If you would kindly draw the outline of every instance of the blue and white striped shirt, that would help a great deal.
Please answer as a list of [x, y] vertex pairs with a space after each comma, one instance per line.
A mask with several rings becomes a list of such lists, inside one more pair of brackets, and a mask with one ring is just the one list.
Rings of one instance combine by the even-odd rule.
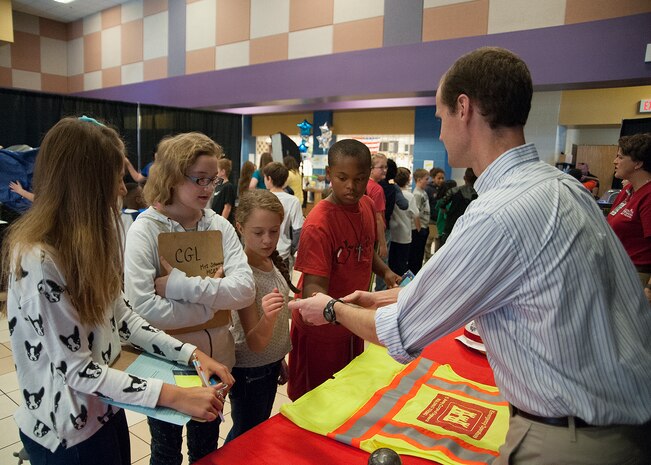
[[460, 218], [445, 245], [426, 264], [412, 283], [400, 292], [397, 303], [377, 310], [376, 319], [377, 335], [395, 359], [406, 362], [417, 356], [426, 345], [475, 319], [484, 342], [496, 382], [506, 400], [525, 411], [548, 417], [576, 416], [596, 425], [644, 423], [651, 418], [651, 310], [644, 296], [634, 266], [591, 196], [577, 181], [539, 160], [535, 147], [529, 144], [506, 151], [485, 170], [474, 185], [479, 195]]

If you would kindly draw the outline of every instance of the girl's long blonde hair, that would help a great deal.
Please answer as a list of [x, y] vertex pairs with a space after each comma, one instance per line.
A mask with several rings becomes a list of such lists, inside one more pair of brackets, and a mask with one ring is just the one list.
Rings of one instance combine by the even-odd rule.
[[66, 290], [84, 325], [93, 326], [102, 322], [109, 305], [119, 296], [122, 286], [123, 254], [118, 197], [124, 166], [124, 145], [115, 131], [96, 122], [74, 118], [64, 118], [48, 131], [40, 148], [36, 161], [33, 181], [35, 198], [32, 207], [8, 229], [2, 249], [2, 280], [6, 283], [11, 272], [18, 273], [22, 256], [35, 246], [41, 246], [50, 252], [66, 283]]

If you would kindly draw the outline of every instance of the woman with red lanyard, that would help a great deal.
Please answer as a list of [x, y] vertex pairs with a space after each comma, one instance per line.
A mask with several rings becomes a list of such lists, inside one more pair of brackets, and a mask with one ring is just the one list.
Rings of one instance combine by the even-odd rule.
[[620, 240], [636, 267], [647, 297], [651, 301], [651, 132], [629, 136], [624, 136], [619, 139], [619, 148], [614, 162], [615, 168], [615, 177], [628, 182], [617, 197], [609, 214], [607, 220]]

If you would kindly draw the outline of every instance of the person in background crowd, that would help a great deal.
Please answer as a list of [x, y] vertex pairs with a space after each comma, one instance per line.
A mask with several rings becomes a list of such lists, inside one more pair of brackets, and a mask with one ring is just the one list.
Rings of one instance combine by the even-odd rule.
[[437, 196], [438, 192], [445, 180], [445, 172], [440, 168], [435, 167], [430, 170], [430, 180], [425, 188], [428, 197], [430, 208], [429, 233], [425, 248], [425, 262], [432, 256], [432, 245], [436, 246], [436, 241], [440, 235], [436, 225], [438, 210], [436, 207]]
[[291, 156], [287, 156], [283, 159], [283, 163], [289, 172], [288, 176], [287, 185], [293, 191], [293, 195], [299, 200], [299, 203], [302, 207], [304, 200], [303, 183], [301, 174], [299, 170], [299, 166], [295, 158]]
[[596, 198], [598, 198], [599, 186], [599, 181], [598, 177], [593, 174], [589, 172], [589, 167], [587, 163], [579, 163], [578, 166], [582, 173], [581, 181], [585, 188]]
[[[221, 147], [204, 134], [193, 132], [179, 134], [160, 143], [154, 171], [145, 185], [144, 194], [150, 208], [139, 215], [127, 233], [125, 256], [125, 293], [138, 313], [152, 323], [171, 332], [180, 340], [193, 344], [230, 369], [235, 363], [234, 341], [227, 324], [215, 313], [221, 309], [238, 309], [251, 305], [255, 296], [253, 276], [234, 228], [227, 220], [206, 206], [218, 181], [219, 159], [223, 153]], [[160, 257], [158, 238], [162, 232], [220, 231], [222, 235], [223, 267], [212, 277], [189, 276]], [[154, 465], [167, 464], [181, 465], [183, 457], [181, 451], [183, 427], [149, 417], [148, 421], [152, 438], [150, 463]], [[219, 434], [219, 421], [204, 423], [192, 420], [186, 424], [189, 461], [193, 462], [215, 450]]]
[[412, 224], [414, 221], [420, 230], [419, 211], [413, 194], [409, 188], [411, 173], [407, 168], [399, 167], [395, 179], [396, 184], [402, 191], [402, 193], [408, 203], [408, 209], [404, 210], [400, 209], [394, 209], [389, 223], [391, 231], [391, 244], [389, 248], [389, 257], [388, 264], [390, 269], [401, 277], [409, 268], [408, 262], [409, 252], [412, 239]]
[[124, 160], [125, 164], [125, 167], [135, 183], [144, 184], [149, 176], [150, 170], [152, 166], [155, 161], [156, 156], [156, 152], [154, 150], [152, 157], [152, 161], [146, 164], [140, 172], [137, 171], [126, 155]]
[[443, 246], [444, 242], [443, 237], [443, 233], [446, 227], [447, 213], [446, 209], [444, 207], [443, 199], [449, 191], [457, 187], [457, 184], [455, 180], [450, 179], [445, 181], [437, 193], [436, 207], [437, 213], [437, 220], [436, 224], [439, 235], [436, 240], [436, 250]]
[[[534, 88], [527, 65], [509, 50], [485, 46], [460, 57], [444, 75], [436, 93], [436, 114], [441, 120], [440, 138], [447, 150], [451, 167], [470, 166], [479, 177], [475, 186], [479, 196], [458, 221], [445, 246], [438, 251], [408, 286], [375, 293], [358, 291], [341, 302], [323, 294], [289, 303], [290, 309], [310, 324], [321, 325], [335, 321], [367, 340], [384, 344], [395, 359], [404, 363], [415, 359], [427, 345], [474, 319], [501, 394], [512, 406], [507, 438], [493, 464], [617, 465], [651, 463], [651, 312], [632, 263], [592, 196], [567, 175], [539, 159], [534, 144], [525, 144], [524, 131]], [[554, 191], [557, 201], [549, 202], [549, 193]]]
[[614, 162], [615, 168], [615, 177], [629, 182], [616, 197], [607, 219], [626, 250], [637, 270], [642, 284], [646, 289], [647, 298], [651, 295], [651, 243], [651, 133], [646, 133], [628, 136], [624, 136], [619, 139], [619, 148]]
[[283, 206], [284, 212], [277, 249], [289, 272], [290, 276], [294, 265], [294, 255], [298, 249], [301, 231], [304, 221], [301, 205], [296, 197], [285, 192], [282, 187], [286, 183], [289, 170], [281, 163], [273, 162], [266, 166], [263, 173], [267, 189], [276, 195]]
[[386, 201], [383, 189], [378, 183], [385, 178], [388, 167], [386, 154], [378, 153], [372, 156], [372, 165], [370, 177], [367, 184], [366, 193], [373, 201], [376, 224], [376, 234], [378, 245], [378, 254], [383, 261], [388, 255], [387, 245], [384, 232], [386, 228], [384, 215], [386, 208]]
[[419, 222], [414, 221], [412, 225], [412, 239], [409, 251], [408, 267], [415, 275], [421, 269], [424, 257], [425, 247], [429, 233], [428, 223], [430, 218], [429, 203], [428, 197], [424, 189], [429, 179], [429, 172], [423, 168], [415, 170], [414, 175], [415, 186], [413, 192], [414, 197], [419, 213], [418, 218]]
[[30, 192], [23, 188], [19, 181], [13, 181], [8, 184], [9, 189], [13, 192], [22, 197], [32, 202], [34, 201], [34, 193]]
[[443, 245], [451, 233], [454, 226], [459, 217], [463, 214], [470, 203], [477, 198], [477, 193], [474, 188], [474, 184], [477, 179], [471, 167], [467, 168], [464, 174], [464, 185], [455, 187], [447, 191], [443, 198], [440, 200], [442, 207], [445, 211], [446, 218], [445, 221], [445, 227], [441, 235], [441, 245]]
[[264, 182], [264, 178], [263, 171], [265, 166], [273, 161], [272, 155], [268, 152], [263, 152], [265, 153], [261, 154], [260, 163], [259, 167], [254, 172], [250, 181], [249, 185], [249, 189], [266, 189]]
[[30, 465], [63, 464], [131, 465], [130, 438], [124, 409], [104, 403], [103, 399], [150, 407], [158, 405], [172, 408], [204, 421], [213, 422], [224, 406], [219, 389], [225, 386], [184, 388], [155, 379], [141, 379], [110, 367], [120, 354], [122, 341], [134, 344], [157, 356], [185, 365], [196, 355], [209, 376], [218, 375], [226, 384], [234, 382], [228, 370], [191, 344], [182, 342], [153, 327], [131, 309], [122, 292], [122, 245], [118, 199], [127, 192], [122, 180], [124, 146], [117, 133], [93, 118], [63, 118], [45, 135], [34, 170], [35, 201], [32, 207], [11, 226], [2, 249], [2, 281], [9, 284], [6, 313], [19, 387], [25, 398], [15, 414], [22, 442], [29, 456]]
[[255, 172], [256, 168], [255, 164], [250, 161], [246, 161], [242, 166], [240, 173], [240, 177], [238, 183], [238, 198], [242, 196], [249, 188], [253, 173]]
[[[391, 232], [390, 221], [396, 205], [399, 209], [406, 210], [409, 205], [402, 191], [394, 182], [395, 177], [398, 169], [394, 160], [387, 158], [387, 169], [385, 178], [380, 180], [378, 184], [382, 187], [385, 198], [385, 206], [384, 219], [385, 229], [384, 233], [388, 251], [390, 255]], [[376, 276], [376, 280], [375, 291], [386, 289], [386, 285], [381, 277]], [[388, 264], [388, 256], [382, 260]]]
[[216, 213], [227, 219], [230, 223], [234, 225], [235, 218], [234, 214], [235, 210], [236, 193], [234, 185], [228, 180], [232, 169], [232, 164], [231, 160], [224, 158], [220, 158], [218, 162], [218, 171], [217, 175], [219, 179], [212, 198], [211, 207]]

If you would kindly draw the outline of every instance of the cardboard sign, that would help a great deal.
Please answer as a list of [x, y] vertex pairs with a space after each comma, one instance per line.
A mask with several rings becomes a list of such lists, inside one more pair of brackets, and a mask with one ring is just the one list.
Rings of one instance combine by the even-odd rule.
[[[213, 277], [216, 271], [223, 263], [222, 232], [218, 231], [204, 231], [160, 233], [158, 237], [158, 247], [159, 255], [165, 258], [171, 266], [185, 272], [187, 276]], [[176, 334], [225, 325], [230, 323], [230, 310], [222, 310], [216, 312], [214, 318], [204, 324], [191, 327], [165, 331], [169, 334]], [[161, 264], [161, 275], [167, 274]]]
[[[158, 234], [158, 245], [159, 255], [165, 258], [171, 266], [184, 272], [189, 276], [198, 276], [205, 277], [214, 275], [218, 267], [223, 264], [222, 232], [218, 231], [205, 231], [175, 232]], [[164, 269], [161, 265], [161, 273], [165, 274]]]

